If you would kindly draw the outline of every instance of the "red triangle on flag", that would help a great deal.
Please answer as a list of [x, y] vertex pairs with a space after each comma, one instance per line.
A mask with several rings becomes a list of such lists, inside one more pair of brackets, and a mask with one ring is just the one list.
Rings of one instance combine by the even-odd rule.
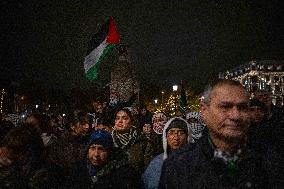
[[111, 17], [110, 16], [109, 28], [107, 40], [108, 43], [114, 44], [118, 44], [120, 41], [120, 37], [118, 32], [117, 31], [116, 25], [113, 18]]

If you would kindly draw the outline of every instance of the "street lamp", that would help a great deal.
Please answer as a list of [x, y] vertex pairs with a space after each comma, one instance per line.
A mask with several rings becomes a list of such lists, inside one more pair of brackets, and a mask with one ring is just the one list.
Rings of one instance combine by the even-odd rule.
[[177, 99], [177, 93], [176, 95], [178, 88], [178, 86], [177, 85], [173, 85], [174, 99], [175, 103], [174, 101], [175, 105], [175, 113], [176, 115], [177, 107], [177, 102], [176, 97]]
[[158, 99], [154, 99], [155, 106], [155, 110], [157, 110], [157, 107]]

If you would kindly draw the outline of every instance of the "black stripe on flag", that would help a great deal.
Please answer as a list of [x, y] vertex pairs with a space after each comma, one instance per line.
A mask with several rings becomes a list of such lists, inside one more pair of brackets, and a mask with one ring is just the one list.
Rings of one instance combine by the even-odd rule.
[[86, 56], [88, 55], [97, 47], [105, 40], [108, 34], [110, 19], [108, 19], [108, 20], [102, 27], [99, 32], [96, 33], [89, 42], [88, 45], [88, 49], [86, 55]]

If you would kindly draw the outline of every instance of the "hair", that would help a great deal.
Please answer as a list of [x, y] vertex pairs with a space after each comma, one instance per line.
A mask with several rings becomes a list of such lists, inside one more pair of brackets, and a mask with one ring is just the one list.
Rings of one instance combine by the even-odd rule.
[[134, 118], [130, 110], [126, 108], [120, 108], [116, 111], [115, 115], [114, 120], [115, 121], [117, 113], [121, 111], [124, 111], [129, 117], [131, 121], [131, 123], [134, 123]]
[[146, 124], [150, 124], [149, 125], [153, 126], [152, 119], [150, 116], [148, 116], [140, 118], [139, 122], [139, 126], [142, 127]]
[[67, 115], [66, 124], [69, 128], [77, 124], [78, 123], [82, 124], [87, 123], [91, 124], [89, 118], [88, 113], [86, 111], [82, 110], [76, 110], [78, 111], [74, 111], [68, 114]]
[[[205, 88], [205, 89], [202, 94], [202, 103], [203, 101], [206, 105], [207, 104], [209, 103], [211, 99], [212, 91], [218, 86], [227, 85], [232, 86], [236, 86], [244, 89], [244, 88], [238, 81], [226, 79], [218, 79], [214, 80], [211, 80]], [[246, 93], [247, 96], [247, 92], [244, 90]]]
[[32, 130], [26, 129], [31, 127], [31, 125], [29, 124], [24, 124], [23, 126], [19, 127], [17, 127], [8, 132], [6, 136], [4, 137], [2, 145], [10, 149], [19, 154], [26, 151], [30, 150], [35, 158], [40, 159], [43, 152], [44, 147], [43, 142], [40, 136], [35, 133]]
[[108, 127], [112, 127], [112, 125], [111, 121], [107, 116], [103, 115], [102, 117], [98, 118], [97, 123], [97, 125], [101, 124]]
[[39, 134], [44, 133], [51, 133], [52, 131], [50, 125], [50, 117], [47, 115], [45, 115], [36, 113], [34, 114], [30, 114], [26, 119], [26, 121], [24, 125], [29, 127]]

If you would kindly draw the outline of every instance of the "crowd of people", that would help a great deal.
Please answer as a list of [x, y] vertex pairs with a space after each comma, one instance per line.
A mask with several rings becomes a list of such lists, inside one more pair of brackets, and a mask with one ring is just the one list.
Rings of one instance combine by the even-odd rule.
[[129, 103], [120, 103], [112, 104], [104, 109], [100, 106], [93, 115], [84, 110], [73, 110], [64, 122], [57, 117], [44, 114], [32, 113], [19, 124], [15, 125], [5, 119], [1, 120], [0, 131], [0, 188], [132, 188], [143, 188], [147, 189], [162, 188], [170, 189], [177, 188], [280, 188], [284, 186], [282, 154], [283, 130], [283, 112], [272, 104], [271, 99], [267, 91], [257, 91], [252, 98], [238, 81], [219, 79], [208, 84], [202, 95], [199, 112], [190, 111], [171, 117], [162, 112], [150, 113], [145, 107], [141, 107], [137, 113], [129, 107]]

